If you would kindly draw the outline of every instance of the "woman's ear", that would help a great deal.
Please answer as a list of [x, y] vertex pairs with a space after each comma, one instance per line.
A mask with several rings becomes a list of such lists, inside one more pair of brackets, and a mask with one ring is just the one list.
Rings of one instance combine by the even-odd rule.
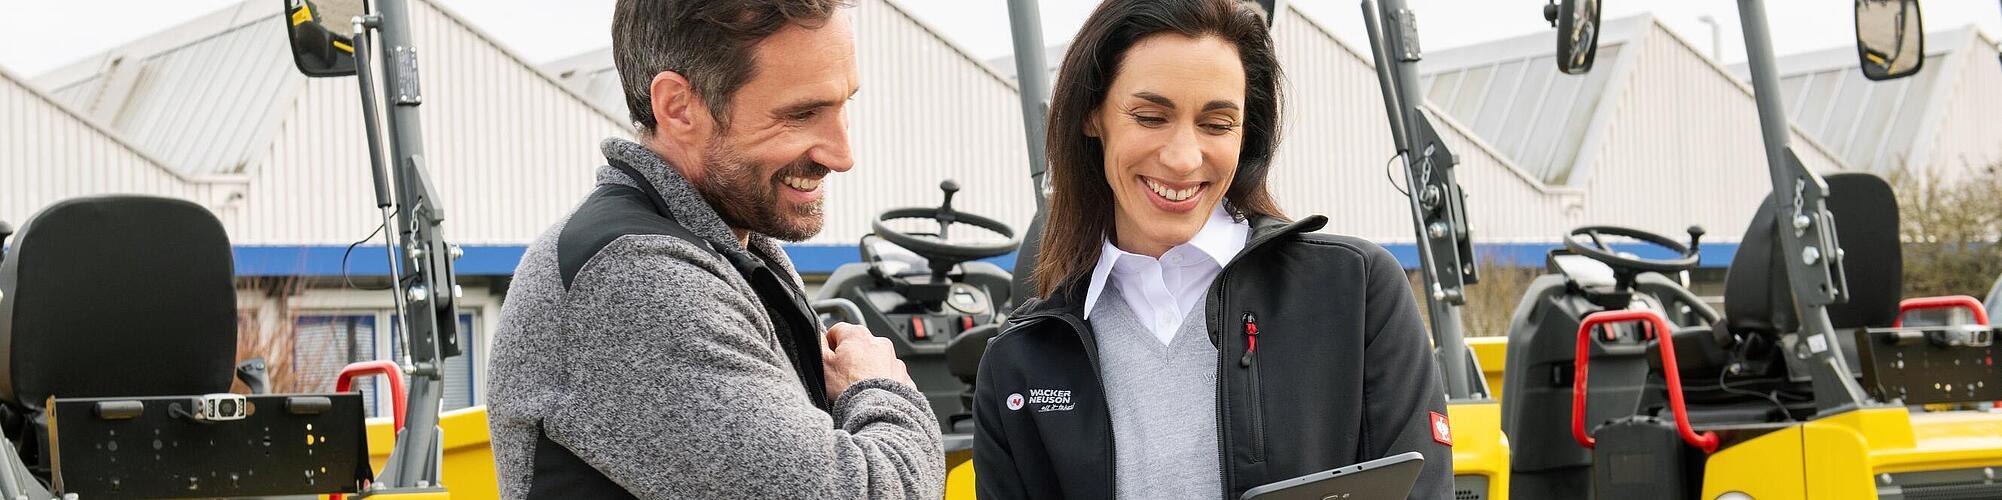
[[1094, 109], [1085, 118], [1083, 125], [1083, 131], [1085, 136], [1093, 138], [1102, 138], [1102, 126], [1100, 118], [1101, 114], [1098, 110]]

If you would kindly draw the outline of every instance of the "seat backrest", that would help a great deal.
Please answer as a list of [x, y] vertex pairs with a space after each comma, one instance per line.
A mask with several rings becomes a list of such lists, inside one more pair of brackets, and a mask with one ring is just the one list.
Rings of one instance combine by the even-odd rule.
[[231, 245], [219, 221], [204, 207], [178, 199], [120, 195], [71, 199], [52, 204], [23, 225], [0, 271], [0, 399], [21, 407], [40, 409], [51, 395], [67, 398], [225, 393], [231, 384], [237, 333]]
[[[1898, 205], [1890, 186], [1880, 177], [1863, 173], [1838, 173], [1824, 177], [1829, 187], [1827, 207], [1835, 219], [1837, 235], [1844, 254], [1844, 269], [1850, 295], [1847, 302], [1826, 308], [1835, 329], [1889, 326], [1895, 319], [1902, 286], [1902, 257], [1898, 233]], [[1726, 274], [1725, 319], [1731, 332], [1775, 334], [1795, 331], [1799, 324], [1792, 301], [1783, 253], [1776, 240], [1777, 218], [1774, 198], [1769, 195], [1760, 205]]]

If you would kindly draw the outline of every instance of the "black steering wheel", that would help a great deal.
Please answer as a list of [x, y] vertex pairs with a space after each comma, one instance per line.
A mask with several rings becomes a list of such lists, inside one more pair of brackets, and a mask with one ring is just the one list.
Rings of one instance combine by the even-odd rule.
[[[876, 235], [889, 242], [919, 255], [932, 262], [934, 268], [949, 267], [962, 262], [1004, 255], [1014, 250], [1019, 241], [1012, 229], [999, 221], [978, 215], [954, 211], [950, 204], [953, 196], [960, 189], [954, 181], [946, 180], [939, 185], [944, 194], [944, 202], [937, 208], [901, 208], [888, 210], [880, 214], [871, 224]], [[966, 224], [988, 230], [1005, 237], [1006, 241], [987, 243], [953, 243], [946, 240], [951, 224]], [[900, 219], [925, 219], [937, 222], [939, 229], [936, 237], [925, 237], [897, 231], [887, 226], [885, 222]]]
[[[1565, 246], [1569, 251], [1603, 263], [1617, 270], [1632, 272], [1649, 271], [1665, 273], [1679, 272], [1695, 268], [1699, 261], [1698, 249], [1704, 230], [1696, 226], [1689, 227], [1690, 245], [1686, 246], [1667, 237], [1632, 228], [1613, 226], [1587, 226], [1572, 230], [1565, 238]], [[1615, 251], [1606, 242], [1606, 236], [1618, 236], [1643, 241], [1672, 251], [1679, 257], [1664, 259], [1653, 259], [1621, 254]]]

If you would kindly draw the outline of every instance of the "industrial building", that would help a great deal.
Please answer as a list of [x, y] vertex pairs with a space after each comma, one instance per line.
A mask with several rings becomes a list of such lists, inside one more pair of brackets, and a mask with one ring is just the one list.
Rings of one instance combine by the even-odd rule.
[[[293, 69], [276, 1], [251, 0], [33, 78], [0, 71], [0, 219], [17, 225], [55, 200], [104, 193], [139, 193], [192, 200], [214, 211], [235, 243], [240, 301], [249, 330], [288, 335], [297, 343], [290, 362], [304, 377], [327, 380], [346, 361], [395, 358], [391, 296], [362, 288], [381, 284], [386, 267], [379, 238], [343, 255], [377, 227], [354, 79], [306, 79]], [[1749, 86], [1651, 17], [1607, 21], [1595, 71], [1584, 76], [1556, 72], [1549, 32], [1425, 54], [1426, 108], [1457, 158], [1479, 251], [1488, 258], [1532, 265], [1571, 227], [1593, 223], [1622, 224], [1674, 236], [1693, 223], [1710, 228], [1703, 264], [1714, 269], [1726, 264], [1753, 209], [1769, 188]], [[448, 407], [483, 404], [486, 334], [494, 330], [506, 282], [526, 245], [590, 191], [600, 140], [632, 134], [608, 48], [541, 65], [523, 58], [434, 0], [412, 1], [414, 44], [421, 49], [427, 168], [444, 207], [446, 237], [467, 249], [457, 266], [465, 291], [461, 319], [469, 354], [455, 359], [446, 394]], [[820, 275], [857, 258], [855, 243], [884, 208], [937, 205], [939, 181], [951, 178], [964, 187], [954, 205], [1023, 228], [1033, 213], [1013, 64], [982, 63], [893, 0], [861, 0], [854, 9], [862, 90], [848, 109], [857, 168], [830, 178], [826, 225], [819, 237], [787, 248], [803, 272]], [[1842, 49], [1783, 58], [1796, 152], [1809, 167], [1825, 172], [1939, 163], [1982, 164], [2002, 157], [2001, 131], [2002, 95], [1972, 90], [2002, 88], [1993, 37], [1966, 29], [1933, 35], [1926, 70], [1914, 79], [1865, 85]], [[1329, 231], [1376, 239], [1412, 266], [1416, 253], [1407, 202], [1387, 173], [1393, 152], [1380, 91], [1366, 48], [1350, 47], [1310, 16], [1290, 7], [1282, 11], [1273, 31], [1287, 79], [1286, 134], [1272, 176], [1277, 199], [1292, 215], [1328, 214]], [[1900, 112], [1889, 128], [1843, 113], [1853, 91]]]

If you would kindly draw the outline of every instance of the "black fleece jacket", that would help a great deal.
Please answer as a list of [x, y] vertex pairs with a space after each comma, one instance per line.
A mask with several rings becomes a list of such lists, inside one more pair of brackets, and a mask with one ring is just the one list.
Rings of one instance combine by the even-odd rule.
[[[1427, 335], [1401, 265], [1382, 247], [1358, 238], [1314, 233], [1327, 219], [1316, 216], [1292, 223], [1273, 219], [1256, 219], [1250, 243], [1224, 269], [1208, 290], [1206, 316], [1210, 340], [1218, 346], [1219, 459], [1225, 499], [1234, 499], [1256, 486], [1409, 451], [1422, 452], [1427, 462], [1410, 498], [1452, 499], [1451, 435], [1433, 431], [1446, 413], [1446, 403]], [[1111, 423], [1100, 378], [1093, 330], [1081, 317], [1087, 276], [1073, 276], [1044, 300], [1025, 303], [1006, 330], [990, 342], [978, 370], [974, 407], [977, 426], [974, 456], [979, 497], [990, 499], [1039, 498], [1114, 498], [1114, 455]]]

